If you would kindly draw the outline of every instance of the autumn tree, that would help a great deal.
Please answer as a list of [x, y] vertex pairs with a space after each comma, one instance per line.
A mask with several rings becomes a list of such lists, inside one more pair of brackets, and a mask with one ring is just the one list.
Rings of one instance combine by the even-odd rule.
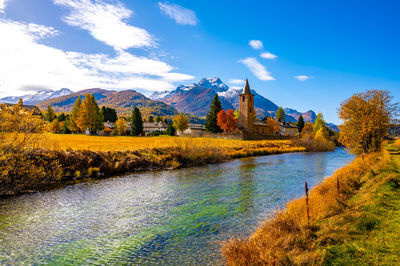
[[79, 95], [74, 104], [70, 115], [69, 130], [74, 133], [79, 133], [80, 131], [80, 129], [77, 123], [80, 110], [82, 104], [81, 95], [80, 97]]
[[143, 122], [140, 110], [136, 107], [135, 107], [132, 112], [131, 119], [131, 135], [136, 136], [138, 136], [142, 134], [143, 130]]
[[282, 107], [279, 107], [276, 113], [276, 119], [281, 122], [285, 121], [285, 113]]
[[238, 109], [236, 109], [234, 113], [234, 115], [235, 119], [239, 119], [240, 113]]
[[230, 109], [225, 112], [226, 111], [222, 110], [217, 114], [217, 125], [226, 132], [230, 133], [231, 132], [237, 128], [238, 121], [235, 117], [234, 115], [234, 111], [231, 109]]
[[121, 136], [126, 134], [127, 130], [127, 121], [123, 118], [118, 118], [118, 119], [115, 123], [116, 130], [117, 134]]
[[306, 139], [312, 139], [314, 138], [313, 127], [314, 129], [313, 123], [307, 122], [306, 124], [305, 122], [304, 128], [302, 130], [301, 134], [301, 138]]
[[304, 119], [302, 115], [300, 115], [297, 123], [298, 131], [300, 133], [301, 133], [304, 127], [305, 123], [304, 124]]
[[399, 109], [398, 103], [392, 103], [393, 98], [388, 91], [378, 90], [370, 90], [365, 92], [357, 93], [347, 99], [340, 105], [339, 116], [343, 121], [343, 125], [339, 126], [341, 133], [340, 131], [339, 141], [352, 151], [351, 152], [356, 154], [374, 152], [380, 151], [382, 142], [384, 137], [387, 133], [391, 122], [397, 117]]
[[81, 131], [89, 130], [89, 134], [96, 134], [98, 130], [104, 129], [103, 123], [104, 121], [98, 105], [93, 94], [87, 93], [81, 105], [78, 116], [77, 120], [77, 124]]
[[322, 113], [318, 113], [314, 123], [313, 129], [313, 133], [315, 134], [322, 128], [326, 129], [326, 123], [323, 117]]
[[47, 110], [45, 114], [45, 119], [50, 122], [52, 122], [55, 118], [56, 120], [57, 116], [55, 112], [50, 105], [49, 107], [48, 105]]
[[218, 126], [217, 121], [217, 117], [218, 113], [222, 110], [222, 106], [218, 96], [216, 93], [212, 101], [209, 112], [207, 114], [205, 123], [205, 127], [206, 131], [214, 133], [218, 133], [222, 132], [222, 129]]
[[40, 115], [34, 115], [34, 111], [25, 109], [21, 103], [13, 106], [4, 105], [0, 105], [0, 152], [5, 152], [18, 153], [28, 148], [33, 148], [43, 137], [42, 133], [45, 131], [45, 122]]
[[278, 122], [273, 119], [274, 118], [267, 117], [266, 121], [270, 128], [272, 133], [278, 133], [280, 131], [280, 127]]
[[187, 118], [182, 114], [179, 114], [173, 118], [173, 127], [178, 131], [181, 133], [183, 133], [189, 126], [189, 122]]

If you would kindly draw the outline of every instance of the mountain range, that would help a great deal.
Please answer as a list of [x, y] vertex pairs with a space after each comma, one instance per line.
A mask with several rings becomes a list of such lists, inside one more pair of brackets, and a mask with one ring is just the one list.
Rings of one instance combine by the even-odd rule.
[[43, 101], [37, 104], [38, 107], [44, 109], [50, 106], [57, 112], [70, 112], [78, 96], [83, 96], [88, 93], [94, 94], [96, 100], [100, 106], [106, 106], [114, 108], [119, 115], [126, 116], [130, 115], [134, 107], [138, 107], [141, 111], [144, 117], [151, 115], [169, 116], [178, 114], [177, 110], [171, 106], [160, 101], [155, 101], [148, 98], [142, 94], [134, 90], [113, 91], [95, 88], [96, 89], [89, 89], [80, 91], [64, 96]]
[[21, 96], [13, 96], [2, 98], [0, 99], [0, 103], [8, 103], [15, 104], [22, 98], [24, 104], [29, 105], [34, 105], [47, 100], [60, 97], [71, 94], [74, 92], [66, 88], [63, 88], [59, 90], [54, 90], [46, 89], [37, 91], [35, 94], [29, 94]]
[[[176, 89], [167, 91], [155, 92], [149, 97], [146, 96], [134, 90], [114, 91], [99, 89], [90, 89], [74, 92], [68, 89], [62, 89], [57, 91], [49, 90], [42, 90], [34, 94], [17, 97], [8, 97], [0, 99], [0, 102], [16, 103], [21, 97], [25, 104], [36, 105], [40, 108], [44, 109], [51, 105], [56, 112], [67, 112], [71, 111], [72, 107], [78, 96], [83, 96], [87, 93], [93, 93], [99, 105], [115, 108], [118, 114], [124, 116], [130, 115], [133, 108], [138, 107], [141, 111], [144, 117], [151, 115], [157, 115], [171, 117], [179, 113], [191, 114], [189, 116], [191, 122], [202, 122], [208, 111], [213, 97], [218, 93], [223, 109], [239, 109], [239, 95], [243, 89], [231, 88], [222, 82], [217, 76], [213, 78], [203, 78], [199, 82], [188, 85], [180, 85]], [[273, 102], [252, 90], [257, 117], [262, 118], [266, 116], [275, 116], [278, 106]], [[300, 112], [290, 108], [284, 108], [287, 122], [296, 122], [301, 114], [306, 122], [315, 122], [316, 115], [314, 111]], [[328, 123], [327, 125], [334, 130], [339, 131], [336, 125]]]

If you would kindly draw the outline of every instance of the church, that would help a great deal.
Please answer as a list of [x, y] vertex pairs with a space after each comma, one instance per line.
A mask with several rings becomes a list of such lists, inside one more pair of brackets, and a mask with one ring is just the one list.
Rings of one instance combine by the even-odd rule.
[[242, 92], [239, 97], [240, 97], [239, 102], [240, 102], [239, 107], [239, 130], [241, 130], [243, 134], [243, 139], [259, 139], [266, 138], [269, 136], [273, 135], [272, 130], [267, 123], [260, 120], [256, 118], [256, 114], [254, 104], [254, 96], [251, 92], [248, 80], [247, 78]]

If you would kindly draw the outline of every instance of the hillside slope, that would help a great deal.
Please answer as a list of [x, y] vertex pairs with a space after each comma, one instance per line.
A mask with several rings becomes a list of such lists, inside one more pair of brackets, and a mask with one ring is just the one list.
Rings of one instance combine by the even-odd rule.
[[105, 106], [115, 108], [118, 114], [124, 116], [130, 115], [134, 107], [138, 107], [144, 117], [151, 115], [169, 116], [178, 114], [177, 110], [171, 106], [160, 101], [151, 100], [142, 94], [133, 90], [117, 91], [112, 91], [100, 89], [88, 89], [73, 93], [69, 95], [44, 101], [37, 104], [37, 106], [43, 109], [47, 108], [49, 105], [53, 107], [56, 112], [70, 112], [74, 103], [79, 96], [83, 96], [87, 93], [94, 94], [99, 106]]

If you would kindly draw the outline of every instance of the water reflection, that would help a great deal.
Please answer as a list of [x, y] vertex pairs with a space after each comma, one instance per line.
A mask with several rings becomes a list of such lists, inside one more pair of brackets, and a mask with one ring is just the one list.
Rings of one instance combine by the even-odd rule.
[[219, 264], [218, 241], [230, 234], [247, 234], [253, 230], [261, 219], [275, 208], [282, 207], [284, 203], [304, 193], [304, 181], [306, 176], [311, 187], [351, 160], [352, 156], [342, 150], [326, 153], [304, 153], [288, 154], [242, 159], [220, 164], [194, 168], [138, 174], [70, 186], [58, 190], [4, 199], [0, 199], [0, 264], [140, 264]]

